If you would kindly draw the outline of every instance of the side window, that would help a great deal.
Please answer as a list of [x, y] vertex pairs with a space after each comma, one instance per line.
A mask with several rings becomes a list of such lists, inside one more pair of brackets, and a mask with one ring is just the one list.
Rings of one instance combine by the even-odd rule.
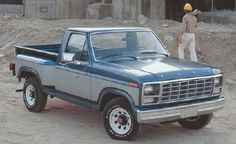
[[75, 54], [74, 59], [74, 60], [83, 61], [87, 62], [88, 60], [88, 54], [86, 41], [86, 37], [85, 35], [77, 34], [72, 34], [70, 37], [70, 38], [65, 51], [67, 53], [73, 53]]

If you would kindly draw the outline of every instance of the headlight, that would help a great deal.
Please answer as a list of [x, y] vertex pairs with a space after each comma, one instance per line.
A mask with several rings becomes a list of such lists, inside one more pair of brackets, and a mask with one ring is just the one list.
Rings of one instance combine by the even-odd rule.
[[160, 85], [156, 84], [151, 84], [149, 85], [145, 85], [144, 88], [144, 95], [149, 96], [158, 95], [159, 93]]
[[148, 95], [154, 92], [154, 86], [152, 85], [145, 85], [144, 88], [144, 95]]
[[148, 85], [144, 85], [143, 90], [143, 104], [151, 104], [158, 103], [159, 99], [160, 85], [158, 84], [146, 84]]
[[215, 77], [214, 79], [214, 83], [215, 87], [218, 87], [222, 85], [222, 77]]

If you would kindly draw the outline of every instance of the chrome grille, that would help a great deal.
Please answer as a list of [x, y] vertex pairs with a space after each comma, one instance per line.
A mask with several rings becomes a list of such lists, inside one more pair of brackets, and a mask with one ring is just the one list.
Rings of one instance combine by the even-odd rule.
[[192, 99], [199, 98], [208, 97], [212, 95], [213, 87], [213, 78], [208, 78], [204, 79], [199, 79], [184, 81], [172, 82], [161, 84], [161, 88], [162, 90], [159, 99], [160, 102], [169, 102], [183, 100], [188, 99]]

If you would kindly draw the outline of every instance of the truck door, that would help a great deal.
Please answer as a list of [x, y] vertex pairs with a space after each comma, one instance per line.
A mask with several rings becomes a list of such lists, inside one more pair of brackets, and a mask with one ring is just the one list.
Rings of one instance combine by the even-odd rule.
[[65, 62], [62, 61], [58, 64], [57, 69], [57, 74], [58, 82], [56, 88], [56, 90], [70, 94], [76, 96], [87, 99], [89, 99], [91, 95], [90, 92], [91, 66], [89, 60], [89, 56], [87, 46], [86, 36], [85, 34], [77, 33], [74, 33], [70, 34], [68, 42], [64, 49], [62, 49], [62, 55], [65, 54], [71, 55], [70, 54], [74, 55], [72, 61]]

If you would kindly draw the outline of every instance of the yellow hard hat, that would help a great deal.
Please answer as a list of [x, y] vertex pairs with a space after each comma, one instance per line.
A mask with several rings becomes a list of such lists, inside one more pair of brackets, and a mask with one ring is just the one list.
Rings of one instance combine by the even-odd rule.
[[184, 10], [187, 11], [192, 11], [192, 7], [190, 3], [186, 3], [184, 7]]

